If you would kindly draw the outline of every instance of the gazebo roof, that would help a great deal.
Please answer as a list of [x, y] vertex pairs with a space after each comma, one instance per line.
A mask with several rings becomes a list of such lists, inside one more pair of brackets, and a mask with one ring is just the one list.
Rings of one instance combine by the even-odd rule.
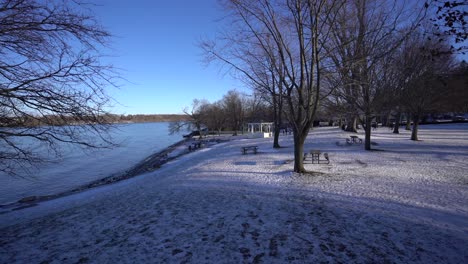
[[247, 124], [273, 124], [273, 122], [265, 122], [262, 121], [258, 122], [250, 122]]

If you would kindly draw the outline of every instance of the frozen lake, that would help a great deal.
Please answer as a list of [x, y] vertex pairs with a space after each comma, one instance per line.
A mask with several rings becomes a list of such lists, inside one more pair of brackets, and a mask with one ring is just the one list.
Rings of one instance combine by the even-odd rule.
[[117, 143], [120, 143], [120, 147], [109, 149], [90, 150], [84, 151], [77, 147], [67, 147], [62, 158], [51, 163], [44, 164], [33, 174], [24, 178], [7, 175], [0, 172], [0, 204], [4, 204], [14, 202], [24, 197], [36, 195], [45, 195], [56, 194], [111, 175], [124, 172], [148, 156], [161, 150], [183, 139], [181, 134], [169, 135], [169, 123], [161, 122], [158, 123], [119, 124], [112, 135]]

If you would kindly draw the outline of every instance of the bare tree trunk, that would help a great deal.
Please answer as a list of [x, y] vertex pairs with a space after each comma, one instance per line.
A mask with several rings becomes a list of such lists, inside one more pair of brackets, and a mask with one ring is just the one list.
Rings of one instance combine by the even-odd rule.
[[347, 119], [347, 122], [345, 131], [350, 132], [358, 133], [357, 132], [357, 117], [355, 116], [352, 117]]
[[274, 133], [273, 148], [280, 148], [279, 142], [279, 138], [281, 122], [281, 102], [278, 102], [278, 98], [274, 95], [272, 96], [273, 100], [274, 122]]
[[365, 150], [371, 150], [371, 123], [372, 117], [371, 119], [370, 115], [366, 114], [365, 121], [364, 120], [365, 126], [364, 124], [365, 136]]
[[294, 172], [301, 173], [307, 172], [306, 171], [303, 164], [304, 147], [304, 143], [306, 139], [308, 133], [299, 133], [294, 128], [294, 136], [293, 134], [294, 140]]
[[395, 123], [393, 129], [393, 133], [398, 134], [399, 134], [400, 121], [401, 117], [401, 112], [398, 112], [395, 118]]
[[274, 131], [274, 137], [273, 148], [280, 148], [279, 142], [280, 128], [277, 124], [275, 124]]
[[[419, 119], [419, 114], [417, 114], [413, 116], [413, 128], [411, 136], [411, 140], [418, 141], [418, 135]], [[408, 123], [410, 123], [409, 121]]]
[[391, 121], [391, 113], [389, 113], [386, 117], [385, 125], [386, 127], [390, 127], [392, 126]]
[[410, 129], [411, 131], [411, 123], [412, 117], [411, 119], [411, 114], [407, 113], [406, 116], [407, 121], [406, 123], [405, 130], [409, 131]]

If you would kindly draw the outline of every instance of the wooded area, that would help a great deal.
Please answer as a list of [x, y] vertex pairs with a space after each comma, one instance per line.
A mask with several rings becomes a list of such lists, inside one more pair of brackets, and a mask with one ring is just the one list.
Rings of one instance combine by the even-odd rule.
[[184, 115], [115, 115], [109, 112], [115, 102], [108, 94], [108, 90], [118, 86], [121, 79], [119, 70], [103, 62], [103, 51], [107, 48], [112, 36], [98, 22], [86, 4], [73, 1], [58, 1], [12, 0], [0, 2], [0, 157], [4, 166], [0, 170], [10, 171], [16, 165], [31, 164], [40, 160], [32, 147], [19, 145], [17, 140], [26, 138], [47, 145], [51, 153], [59, 154], [58, 143], [70, 143], [92, 148], [112, 147], [113, 143], [108, 133], [113, 124], [123, 122], [144, 122], [175, 121], [171, 128], [175, 132], [185, 127], [196, 131], [206, 127], [212, 130], [241, 130], [246, 122], [273, 121], [275, 125], [273, 148], [279, 148], [279, 129], [288, 125], [294, 136], [294, 172], [305, 172], [303, 165], [304, 142], [315, 120], [338, 121], [347, 131], [355, 132], [359, 123], [365, 130], [365, 150], [371, 150], [371, 123], [385, 120], [394, 122], [394, 132], [398, 133], [398, 123], [404, 115], [408, 124], [413, 123], [411, 140], [418, 140], [418, 123], [425, 115], [448, 112], [467, 113], [467, 64], [456, 61], [455, 55], [466, 53], [468, 4], [464, 1], [362, 0], [221, 0], [225, 23], [214, 39], [200, 41], [199, 45], [208, 63], [214, 62], [229, 68], [230, 72], [252, 90], [252, 95], [244, 95], [232, 89], [218, 102], [195, 99], [191, 108], [184, 109]]
[[[354, 133], [359, 123], [365, 130], [365, 150], [371, 150], [371, 124], [383, 120], [399, 120], [403, 113], [413, 121], [411, 140], [417, 140], [418, 124], [423, 115], [436, 111], [467, 112], [466, 86], [467, 80], [460, 72], [466, 73], [468, 66], [456, 62], [455, 55], [466, 51], [467, 3], [460, 1], [397, 1], [357, 0], [347, 1], [325, 0], [261, 0], [257, 1], [239, 0], [224, 0], [223, 5], [229, 22], [214, 40], [205, 40], [200, 43], [208, 62], [215, 62], [230, 68], [235, 76], [246, 83], [259, 98], [263, 98], [271, 106], [277, 136], [284, 119], [294, 132], [294, 172], [305, 172], [303, 165], [303, 144], [313, 123], [320, 113], [327, 113], [330, 121], [346, 122], [344, 129]], [[276, 136], [272, 147], [280, 147]]]

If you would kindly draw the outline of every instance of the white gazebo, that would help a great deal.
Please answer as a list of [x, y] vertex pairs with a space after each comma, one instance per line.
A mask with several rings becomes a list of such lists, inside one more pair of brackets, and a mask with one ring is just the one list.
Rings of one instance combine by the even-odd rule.
[[258, 137], [263, 137], [265, 138], [272, 137], [272, 132], [273, 122], [258, 122], [256, 123], [248, 123], [248, 132]]

